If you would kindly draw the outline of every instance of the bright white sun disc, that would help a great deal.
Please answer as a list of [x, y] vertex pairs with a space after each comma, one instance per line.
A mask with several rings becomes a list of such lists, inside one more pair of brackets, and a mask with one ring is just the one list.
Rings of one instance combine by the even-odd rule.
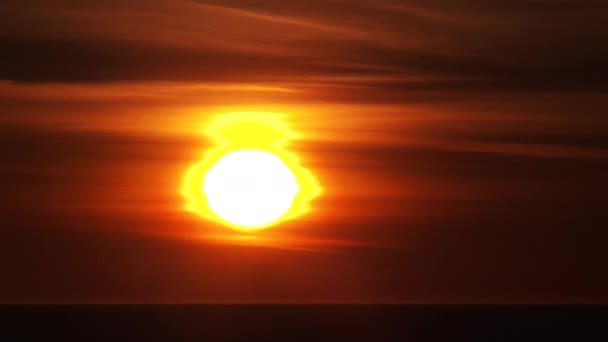
[[222, 219], [232, 224], [243, 227], [256, 227], [268, 225], [282, 216], [289, 210], [295, 197], [299, 190], [296, 177], [286, 164], [277, 156], [267, 151], [259, 150], [238, 150], [226, 154], [210, 167], [204, 176], [203, 183], [203, 190], [209, 209]]

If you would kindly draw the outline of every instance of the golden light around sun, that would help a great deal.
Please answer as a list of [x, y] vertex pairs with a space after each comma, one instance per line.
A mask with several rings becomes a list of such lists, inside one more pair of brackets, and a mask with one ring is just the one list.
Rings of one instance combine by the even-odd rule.
[[322, 189], [310, 172], [300, 165], [297, 157], [286, 148], [288, 141], [298, 136], [288, 128], [279, 115], [264, 113], [233, 113], [220, 116], [210, 123], [206, 132], [216, 145], [205, 153], [203, 159], [189, 169], [183, 179], [181, 193], [186, 201], [184, 209], [209, 219], [220, 222], [229, 227], [242, 231], [255, 231], [298, 216], [310, 211], [310, 201], [322, 193]]

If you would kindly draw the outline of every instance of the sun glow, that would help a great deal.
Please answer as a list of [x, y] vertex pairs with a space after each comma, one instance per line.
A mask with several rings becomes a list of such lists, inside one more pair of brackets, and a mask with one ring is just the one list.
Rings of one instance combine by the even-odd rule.
[[282, 221], [302, 215], [310, 210], [309, 201], [320, 194], [322, 190], [311, 173], [299, 165], [299, 159], [285, 148], [288, 141], [297, 137], [295, 133], [290, 131], [278, 115], [262, 113], [235, 113], [216, 117], [206, 132], [217, 145], [207, 152], [202, 161], [190, 167], [183, 180], [181, 193], [186, 199], [185, 209], [212, 220], [218, 221], [232, 228], [244, 231], [253, 231], [268, 227]]

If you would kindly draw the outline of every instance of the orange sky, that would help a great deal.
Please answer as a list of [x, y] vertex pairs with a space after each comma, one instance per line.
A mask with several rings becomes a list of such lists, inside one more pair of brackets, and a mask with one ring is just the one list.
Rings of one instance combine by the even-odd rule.
[[[0, 139], [2, 143], [2, 221], [0, 302], [606, 302], [608, 285], [601, 277], [608, 185], [607, 57], [605, 19], [608, 9], [599, 0], [580, 5], [538, 0], [521, 4], [499, 1], [306, 1], [45, 1], [28, 4], [6, 0], [0, 7]], [[179, 189], [182, 175], [212, 144], [201, 131], [213, 116], [238, 111], [285, 113], [289, 125], [302, 136], [289, 147], [320, 180], [326, 192], [313, 203], [313, 213], [247, 238], [184, 211]]]

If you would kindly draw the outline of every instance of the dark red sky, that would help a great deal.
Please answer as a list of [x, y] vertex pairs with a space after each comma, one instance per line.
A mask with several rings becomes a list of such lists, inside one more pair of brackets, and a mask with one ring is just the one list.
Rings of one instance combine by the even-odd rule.
[[[605, 274], [608, 215], [608, 4], [604, 1], [508, 0], [345, 1], [333, 0], [251, 1], [87, 0], [2, 1], [0, 5], [0, 180], [1, 184], [0, 303], [317, 302], [608, 302], [608, 281]], [[291, 147], [327, 190], [309, 215], [264, 231], [254, 242], [182, 210], [183, 201], [178, 192], [182, 175], [212, 143], [200, 132], [212, 116], [235, 111], [282, 112], [301, 137]]]

